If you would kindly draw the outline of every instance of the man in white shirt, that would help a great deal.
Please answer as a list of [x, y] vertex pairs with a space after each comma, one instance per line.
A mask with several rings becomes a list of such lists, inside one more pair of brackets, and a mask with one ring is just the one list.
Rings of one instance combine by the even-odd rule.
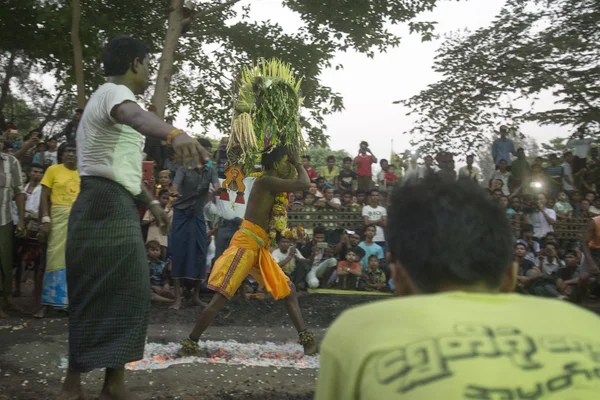
[[554, 210], [546, 208], [547, 198], [545, 194], [541, 193], [537, 195], [537, 205], [538, 211], [528, 215], [527, 217], [530, 223], [533, 227], [533, 237], [538, 241], [546, 236], [547, 232], [553, 232], [553, 226], [556, 221], [556, 214]]
[[475, 182], [479, 182], [479, 170], [477, 167], [473, 166], [474, 160], [474, 156], [469, 154], [466, 158], [467, 165], [461, 168], [460, 169], [458, 174], [460, 179], [461, 178], [465, 178], [465, 177], [475, 181]]
[[296, 284], [293, 278], [295, 275], [297, 265], [297, 261], [307, 261], [305, 259], [297, 248], [295, 243], [292, 243], [288, 238], [281, 236], [279, 239], [278, 246], [272, 253], [273, 257], [285, 274], [291, 278], [292, 283]]
[[364, 206], [362, 210], [362, 214], [365, 226], [368, 225], [376, 225], [376, 234], [373, 241], [385, 249], [385, 236], [384, 229], [386, 225], [387, 216], [387, 212], [386, 208], [379, 205], [380, 195], [379, 191], [376, 188], [370, 191], [369, 200], [369, 204]]
[[508, 165], [506, 160], [501, 160], [498, 164], [498, 169], [493, 172], [491, 179], [498, 179], [503, 181], [502, 191], [505, 196], [510, 196], [509, 183], [508, 185], [511, 174], [507, 169]]
[[26, 194], [25, 213], [26, 218], [32, 218], [37, 219], [39, 211], [42, 187], [40, 183], [44, 173], [44, 168], [38, 164], [32, 164], [29, 173], [29, 183], [26, 184], [24, 188], [24, 193]]
[[141, 41], [127, 36], [119, 36], [110, 41], [103, 51], [102, 61], [107, 82], [98, 88], [88, 100], [77, 130], [78, 168], [81, 179], [81, 190], [72, 208], [66, 250], [66, 264], [69, 304], [69, 367], [60, 398], [82, 398], [81, 374], [95, 369], [106, 368], [101, 398], [131, 398], [125, 386], [125, 364], [143, 358], [149, 313], [150, 293], [146, 252], [135, 202], [146, 203], [164, 235], [168, 229], [168, 218], [161, 206], [143, 186], [142, 161], [145, 136], [167, 141], [174, 149], [179, 163], [191, 168], [207, 162], [210, 156], [195, 139], [161, 120], [155, 114], [143, 110], [136, 102], [136, 96], [144, 93], [148, 87], [150, 78], [149, 51]]

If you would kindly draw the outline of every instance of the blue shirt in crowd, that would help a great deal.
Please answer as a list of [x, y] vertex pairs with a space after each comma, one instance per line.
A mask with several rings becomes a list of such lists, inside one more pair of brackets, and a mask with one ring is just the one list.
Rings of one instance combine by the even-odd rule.
[[492, 147], [492, 155], [496, 165], [498, 165], [501, 160], [505, 160], [508, 166], [512, 165], [511, 164], [511, 154], [516, 155], [513, 141], [505, 138], [501, 138], [494, 141]]
[[370, 255], [376, 255], [379, 260], [385, 259], [385, 255], [382, 247], [375, 243], [369, 246], [365, 242], [361, 242], [358, 246], [365, 250], [365, 256], [361, 259], [361, 263], [362, 269], [366, 271], [369, 269], [368, 262]]

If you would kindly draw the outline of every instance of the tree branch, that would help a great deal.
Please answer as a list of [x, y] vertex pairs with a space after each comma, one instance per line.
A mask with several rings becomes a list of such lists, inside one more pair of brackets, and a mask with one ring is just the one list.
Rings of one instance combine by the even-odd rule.
[[49, 110], [46, 114], [43, 121], [41, 122], [37, 128], [37, 130], [41, 133], [44, 128], [51, 120], [59, 100], [62, 96], [64, 93], [64, 88], [59, 91], [59, 92], [56, 96]]
[[[229, 0], [225, 2], [206, 9], [201, 11], [196, 12], [189, 18], [184, 20], [184, 24], [185, 26], [186, 22], [190, 22], [195, 19], [201, 17], [208, 15], [221, 10], [237, 3], [242, 0]], [[190, 20], [188, 21], [185, 20]]]
[[10, 91], [10, 81], [15, 75], [14, 66], [16, 55], [16, 50], [11, 50], [10, 57], [8, 63], [5, 69], [5, 75], [1, 85], [0, 86], [0, 115], [2, 112], [4, 107]]

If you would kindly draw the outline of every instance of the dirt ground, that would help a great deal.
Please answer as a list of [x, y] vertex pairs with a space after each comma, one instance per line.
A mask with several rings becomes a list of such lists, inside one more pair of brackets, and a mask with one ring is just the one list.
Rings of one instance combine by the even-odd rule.
[[[312, 399], [318, 370], [314, 369], [251, 367], [221, 364], [182, 364], [160, 370], [140, 371], [128, 371], [127, 379], [129, 387], [142, 399], [183, 399], [187, 400], [212, 399], [276, 400], [291, 399]], [[61, 380], [65, 371], [60, 366], [67, 354], [67, 317], [53, 314], [43, 320], [36, 320], [24, 314], [13, 313], [8, 320], [0, 320], [0, 400], [55, 399], [60, 390]], [[226, 340], [231, 339], [244, 343], [250, 342], [257, 343], [268, 341], [276, 343], [289, 343], [296, 340], [296, 335], [283, 306], [270, 300], [246, 300], [240, 297], [233, 300], [219, 315], [213, 327], [209, 328], [203, 339], [212, 340]], [[375, 296], [352, 296], [301, 294], [300, 302], [306, 322], [321, 339], [328, 325], [344, 310], [359, 304], [386, 299]], [[147, 341], [155, 343], [177, 342], [188, 334], [200, 308], [189, 305], [178, 311], [169, 310], [167, 305], [153, 305]], [[83, 382], [87, 397], [94, 400], [101, 388], [103, 376], [101, 370], [85, 375]], [[18, 299], [17, 304], [27, 312], [33, 312], [33, 306], [30, 296]]]

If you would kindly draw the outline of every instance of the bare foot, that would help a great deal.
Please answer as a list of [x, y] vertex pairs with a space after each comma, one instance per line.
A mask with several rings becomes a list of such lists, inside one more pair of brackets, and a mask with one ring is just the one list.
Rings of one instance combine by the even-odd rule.
[[47, 311], [47, 306], [42, 306], [33, 316], [34, 318], [41, 319], [45, 318]]
[[169, 309], [178, 310], [181, 308], [181, 299], [176, 299], [178, 300], [175, 300], [174, 304], [169, 307]]
[[100, 400], [137, 400], [140, 398], [128, 390], [124, 387], [113, 389], [111, 389], [104, 387], [98, 398]]
[[85, 396], [81, 384], [80, 374], [69, 371], [67, 375], [63, 384], [61, 392], [58, 398], [60, 400], [85, 400]]
[[304, 354], [307, 355], [313, 355], [318, 353], [319, 349], [319, 347], [315, 339], [309, 343], [303, 346], [304, 348]]
[[151, 299], [153, 300], [151, 301], [162, 302], [172, 303], [174, 301], [171, 299], [169, 299], [161, 296], [155, 293], [153, 293]]
[[197, 306], [202, 306], [200, 307], [206, 308], [207, 306], [207, 304], [201, 301], [198, 295], [194, 294], [193, 299], [194, 304]]

